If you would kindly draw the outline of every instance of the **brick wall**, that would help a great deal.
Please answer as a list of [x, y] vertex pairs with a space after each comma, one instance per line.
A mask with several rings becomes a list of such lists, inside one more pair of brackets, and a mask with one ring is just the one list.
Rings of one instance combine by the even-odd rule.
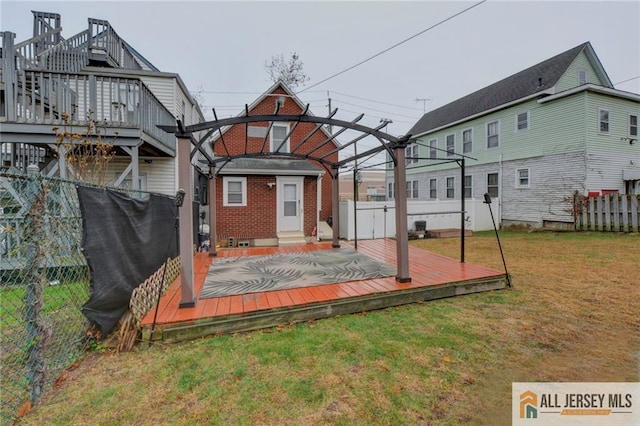
[[[247, 190], [248, 194], [246, 207], [222, 207], [222, 178], [217, 179], [217, 199], [216, 203], [218, 235], [225, 237], [240, 233], [244, 235], [249, 234], [250, 238], [271, 238], [276, 236], [277, 219], [276, 214], [276, 188], [270, 190], [267, 186], [267, 182], [275, 182], [275, 176], [249, 176], [247, 180]], [[214, 145], [215, 154], [220, 156], [241, 154], [245, 152], [257, 152], [261, 150], [265, 139], [261, 137], [245, 137], [245, 124], [234, 126], [224, 134], [224, 146], [219, 138]], [[310, 235], [316, 223], [317, 199], [316, 177], [304, 177], [304, 235]], [[326, 220], [332, 212], [332, 180], [329, 172], [319, 162], [311, 161], [309, 162], [325, 172], [322, 181], [322, 207], [319, 220]], [[325, 132], [318, 131], [294, 152], [298, 154], [310, 154], [315, 157], [319, 157], [337, 148], [331, 141], [313, 153], [314, 148], [326, 140]], [[283, 88], [277, 87], [272, 96], [268, 96], [250, 111], [250, 115], [273, 114], [275, 106], [278, 95], [287, 95]], [[294, 150], [297, 146], [315, 127], [315, 123], [300, 123], [290, 137], [290, 149]], [[279, 114], [299, 115], [303, 110], [292, 98], [285, 97], [284, 105], [279, 109]], [[251, 123], [251, 126], [268, 128], [269, 122]], [[338, 152], [330, 155], [327, 160], [338, 161]], [[264, 151], [269, 151], [269, 138], [267, 137]]]

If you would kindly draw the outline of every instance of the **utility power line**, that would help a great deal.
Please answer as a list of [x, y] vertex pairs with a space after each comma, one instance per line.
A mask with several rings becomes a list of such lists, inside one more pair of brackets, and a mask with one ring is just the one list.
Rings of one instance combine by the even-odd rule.
[[317, 86], [325, 82], [351, 70], [383, 54], [427, 32], [449, 21], [486, 2], [488, 0], [482, 0], [455, 14], [450, 16], [427, 28], [395, 44], [351, 66], [320, 81], [296, 93], [301, 93], [309, 89]]
[[420, 111], [420, 109], [418, 108], [400, 105], [386, 102], [378, 101], [370, 99], [347, 94], [335, 91], [329, 91], [336, 94], [353, 98], [370, 102], [396, 107]]

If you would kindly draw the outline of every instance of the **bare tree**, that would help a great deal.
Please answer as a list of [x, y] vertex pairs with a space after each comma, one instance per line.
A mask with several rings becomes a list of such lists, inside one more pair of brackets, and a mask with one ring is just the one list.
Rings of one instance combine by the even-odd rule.
[[297, 53], [293, 52], [287, 61], [282, 54], [272, 56], [271, 60], [265, 62], [265, 69], [274, 83], [280, 81], [281, 81], [293, 89], [300, 85], [304, 85], [310, 78], [305, 73], [303, 69], [303, 63]]

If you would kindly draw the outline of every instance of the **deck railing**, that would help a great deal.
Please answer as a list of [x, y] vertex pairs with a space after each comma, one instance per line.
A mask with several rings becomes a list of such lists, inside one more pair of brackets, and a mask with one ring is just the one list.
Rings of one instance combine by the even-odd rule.
[[[63, 116], [67, 113], [71, 124], [82, 126], [86, 124], [88, 119], [92, 119], [107, 127], [138, 128], [173, 150], [175, 146], [175, 137], [157, 129], [157, 124], [170, 124], [175, 121], [172, 115], [139, 79], [107, 75], [98, 75], [90, 73], [64, 73], [16, 70], [11, 98], [6, 98], [6, 111], [0, 109], [0, 120], [24, 123], [58, 125], [63, 124]], [[7, 75], [3, 74], [3, 81]]]
[[121, 68], [138, 70], [142, 69], [131, 53], [124, 46], [123, 41], [110, 25], [108, 21], [89, 18], [89, 27], [88, 31], [89, 41], [88, 48], [91, 53], [95, 53], [99, 52], [105, 54], [110, 62]]

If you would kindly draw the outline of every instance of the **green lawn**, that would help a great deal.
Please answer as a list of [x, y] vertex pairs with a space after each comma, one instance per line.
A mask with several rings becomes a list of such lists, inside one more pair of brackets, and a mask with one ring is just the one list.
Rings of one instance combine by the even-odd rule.
[[[511, 381], [638, 381], [640, 311], [637, 277], [640, 266], [639, 235], [505, 232], [501, 234], [508, 266], [513, 278], [514, 289], [465, 296], [229, 336], [219, 336], [121, 354], [109, 352], [90, 354], [59, 388], [45, 397], [42, 404], [22, 419], [19, 424], [232, 424], [305, 425], [400, 424], [449, 425], [470, 424], [507, 425], [511, 418]], [[467, 261], [501, 269], [502, 263], [493, 232], [487, 232], [467, 239]], [[459, 240], [412, 240], [414, 245], [457, 258]]]

